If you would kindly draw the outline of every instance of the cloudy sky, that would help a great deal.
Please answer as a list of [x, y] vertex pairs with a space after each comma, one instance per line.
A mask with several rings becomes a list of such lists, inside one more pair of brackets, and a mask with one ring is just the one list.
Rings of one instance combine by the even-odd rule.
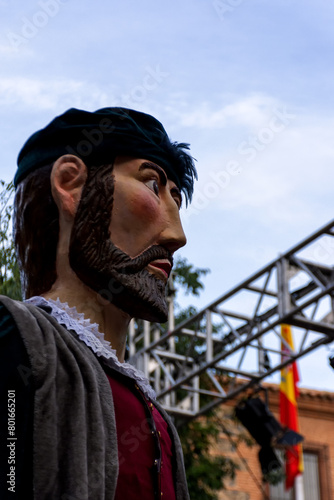
[[[103, 106], [122, 105], [150, 113], [162, 121], [173, 140], [190, 143], [193, 156], [197, 159], [199, 179], [192, 207], [182, 213], [188, 238], [188, 245], [180, 253], [196, 266], [210, 268], [211, 272], [205, 280], [206, 290], [194, 305], [203, 307], [333, 218], [332, 199], [334, 180], [333, 100], [334, 4], [325, 0], [270, 0], [191, 0], [160, 2], [149, 0], [100, 1], [74, 0], [0, 0], [0, 114], [0, 139], [1, 177], [8, 181], [13, 177], [18, 151], [31, 133], [44, 126], [55, 116], [72, 107], [94, 110]], [[303, 385], [334, 389], [334, 372], [327, 367], [328, 350], [310, 356], [300, 363]]]

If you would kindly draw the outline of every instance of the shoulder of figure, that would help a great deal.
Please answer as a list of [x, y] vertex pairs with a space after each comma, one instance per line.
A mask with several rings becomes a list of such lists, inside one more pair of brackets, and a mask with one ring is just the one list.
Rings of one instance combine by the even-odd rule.
[[22, 377], [22, 370], [27, 380], [26, 372], [31, 372], [30, 367], [30, 363], [24, 343], [19, 330], [12, 314], [5, 305], [10, 305], [11, 312], [17, 303], [22, 309], [22, 303], [13, 300], [6, 297], [0, 296], [0, 381], [0, 387], [4, 387], [4, 384], [11, 382], [14, 387], [18, 387], [22, 385], [27, 386], [27, 382]]
[[[2, 296], [0, 296], [0, 339], [13, 333], [16, 329], [16, 325], [12, 315], [2, 301]], [[6, 301], [7, 301], [8, 297], [5, 297]]]

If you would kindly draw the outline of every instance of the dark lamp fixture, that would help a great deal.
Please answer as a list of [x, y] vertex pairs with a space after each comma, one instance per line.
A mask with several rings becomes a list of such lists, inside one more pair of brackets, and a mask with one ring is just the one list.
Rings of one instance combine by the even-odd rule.
[[235, 414], [239, 421], [244, 425], [251, 435], [261, 447], [259, 454], [259, 459], [263, 475], [266, 476], [269, 472], [281, 468], [281, 464], [275, 453], [273, 448], [288, 448], [297, 444], [303, 440], [303, 436], [288, 428], [283, 428], [270, 411], [266, 404], [259, 398], [250, 398], [239, 403], [235, 409]]
[[334, 369], [334, 356], [330, 357], [329, 358], [329, 362], [330, 366]]

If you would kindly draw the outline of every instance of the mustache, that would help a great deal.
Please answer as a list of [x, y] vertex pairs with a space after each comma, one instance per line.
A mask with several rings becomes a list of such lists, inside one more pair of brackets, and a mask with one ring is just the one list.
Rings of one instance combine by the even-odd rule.
[[155, 260], [164, 259], [168, 259], [173, 267], [173, 258], [172, 254], [169, 250], [162, 246], [158, 245], [153, 245], [142, 253], [136, 257], [127, 259], [127, 262], [123, 262], [115, 266], [118, 272], [122, 272], [124, 274], [129, 274], [136, 273], [141, 270], [145, 268], [151, 262]]

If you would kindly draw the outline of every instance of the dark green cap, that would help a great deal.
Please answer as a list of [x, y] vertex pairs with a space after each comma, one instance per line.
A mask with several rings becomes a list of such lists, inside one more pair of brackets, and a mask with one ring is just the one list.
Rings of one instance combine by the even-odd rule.
[[193, 158], [188, 154], [189, 144], [171, 142], [164, 128], [160, 122], [150, 115], [126, 108], [114, 107], [105, 108], [92, 112], [72, 108], [54, 119], [49, 125], [33, 134], [24, 145], [18, 156], [18, 167], [14, 180], [15, 187], [30, 173], [41, 167], [52, 163], [65, 154], [73, 154], [82, 159], [87, 166], [97, 166], [108, 163], [112, 163], [116, 156], [123, 155], [146, 159], [156, 163], [165, 169], [167, 176], [185, 193], [187, 201], [192, 196], [194, 180], [197, 176]]

